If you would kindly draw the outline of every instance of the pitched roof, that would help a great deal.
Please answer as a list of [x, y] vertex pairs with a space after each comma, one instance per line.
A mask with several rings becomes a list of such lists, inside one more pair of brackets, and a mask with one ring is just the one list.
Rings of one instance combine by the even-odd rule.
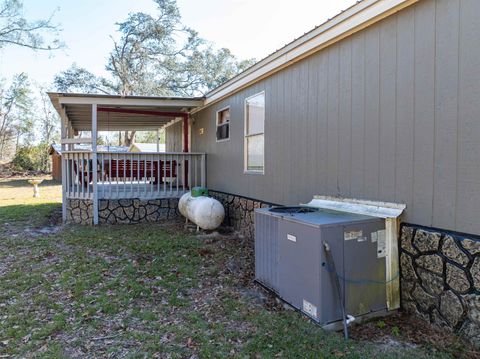
[[[269, 55], [241, 73], [206, 94], [205, 107], [248, 86], [281, 70], [286, 67], [347, 37], [419, 1], [420, 0], [362, 0], [298, 38], [289, 43], [280, 49]], [[197, 112], [202, 108], [197, 108], [191, 112]]]
[[[141, 152], [157, 152], [157, 144], [155, 143], [135, 143], [130, 146], [130, 152], [132, 148], [132, 147], [136, 147]], [[165, 144], [159, 144], [159, 148], [160, 152], [165, 152]]]

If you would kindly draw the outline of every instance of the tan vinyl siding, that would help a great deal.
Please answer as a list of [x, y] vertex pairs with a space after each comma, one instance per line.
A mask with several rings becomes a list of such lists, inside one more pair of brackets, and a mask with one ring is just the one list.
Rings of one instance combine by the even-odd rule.
[[183, 121], [179, 121], [170, 126], [166, 127], [165, 132], [166, 152], [183, 152]]
[[[207, 152], [207, 180], [210, 188], [276, 203], [296, 203], [308, 201], [315, 194], [339, 195], [367, 199], [407, 203], [405, 220], [412, 223], [480, 234], [480, 81], [480, 0], [424, 0], [303, 60], [195, 114], [192, 130], [193, 151]], [[265, 176], [250, 176], [243, 173], [244, 98], [265, 90]], [[215, 115], [218, 110], [230, 105], [230, 140], [222, 143], [215, 142]], [[204, 135], [197, 134], [200, 128], [204, 129]]]

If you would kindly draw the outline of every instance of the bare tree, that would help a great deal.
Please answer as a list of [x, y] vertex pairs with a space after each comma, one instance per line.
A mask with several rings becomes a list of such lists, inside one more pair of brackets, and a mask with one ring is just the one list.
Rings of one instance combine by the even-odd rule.
[[28, 78], [25, 72], [15, 76], [10, 86], [6, 88], [0, 83], [0, 159], [3, 159], [14, 142], [16, 148], [22, 136], [32, 132], [33, 126], [31, 114], [32, 102]]
[[40, 146], [42, 150], [40, 157], [40, 163], [41, 169], [47, 171], [51, 170], [48, 152], [48, 148], [54, 141], [58, 139], [59, 133], [58, 125], [60, 122], [57, 112], [54, 110], [48, 97], [46, 94], [46, 89], [42, 86], [38, 86], [39, 96], [40, 97], [39, 106], [35, 120], [37, 126], [41, 134], [41, 139]]
[[57, 91], [66, 92], [96, 93], [105, 94], [116, 94], [121, 92], [118, 86], [114, 83], [102, 77], [96, 76], [85, 68], [79, 67], [74, 62], [71, 67], [55, 76], [54, 81], [54, 85]]
[[41, 142], [51, 144], [58, 136], [58, 123], [60, 122], [59, 117], [57, 113], [53, 108], [51, 104], [50, 100], [46, 94], [46, 90], [43, 86], [39, 86], [40, 105], [37, 122], [40, 128], [41, 132]]
[[[53, 13], [49, 18], [30, 22], [25, 19], [23, 15], [23, 5], [21, 0], [5, 0], [0, 3], [0, 49], [10, 45], [14, 45], [29, 48], [35, 50], [55, 50], [63, 47], [62, 43], [58, 38], [59, 26], [53, 23]], [[53, 39], [47, 41], [44, 36], [48, 34], [53, 35]]]
[[[157, 12], [153, 15], [140, 12], [129, 14], [126, 20], [118, 24], [119, 39], [113, 41], [113, 48], [109, 56], [106, 68], [110, 73], [112, 78], [111, 82], [74, 65], [69, 69], [57, 75], [54, 81], [58, 90], [66, 92], [78, 90], [97, 93], [114, 93], [124, 95], [168, 96], [200, 96], [221, 84], [253, 64], [254, 59], [240, 61], [227, 49], [215, 50], [211, 44], [199, 37], [196, 31], [182, 24], [179, 10], [175, 0], [153, 0], [157, 5]], [[135, 139], [135, 131], [126, 131], [118, 136], [120, 143], [129, 146]]]

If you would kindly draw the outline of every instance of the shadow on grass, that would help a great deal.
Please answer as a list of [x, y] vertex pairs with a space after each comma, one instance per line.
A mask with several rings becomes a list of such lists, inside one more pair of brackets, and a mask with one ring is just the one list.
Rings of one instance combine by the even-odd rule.
[[36, 226], [44, 224], [58, 224], [61, 220], [61, 203], [42, 203], [38, 204], [24, 204], [12, 205], [0, 207], [0, 229], [2, 224], [8, 223], [12, 225], [25, 225]]
[[[6, 188], [25, 187], [29, 187], [32, 185], [28, 183], [28, 178], [24, 179], [16, 179], [0, 181], [0, 188]], [[61, 185], [61, 181], [59, 181], [51, 179], [45, 179], [40, 185], [40, 187], [45, 187], [56, 186]]]

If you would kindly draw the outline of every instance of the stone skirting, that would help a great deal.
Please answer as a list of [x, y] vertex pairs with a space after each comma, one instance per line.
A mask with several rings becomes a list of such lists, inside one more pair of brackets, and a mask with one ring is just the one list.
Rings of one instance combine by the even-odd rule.
[[254, 208], [272, 207], [274, 204], [248, 198], [232, 194], [211, 190], [209, 190], [209, 195], [221, 202], [225, 210], [225, 218], [223, 225], [231, 227], [242, 235], [253, 239], [254, 235]]
[[[179, 216], [178, 207], [178, 198], [164, 198], [166, 199], [147, 200], [131, 199], [109, 200], [99, 200], [99, 223], [116, 224], [129, 224], [147, 222], [155, 222], [163, 220], [176, 218]], [[90, 200], [71, 200], [67, 201], [67, 222], [72, 223], [89, 225], [93, 224], [93, 202]]]
[[[145, 222], [152, 222], [179, 217], [177, 197], [168, 199], [146, 200], [132, 199], [110, 200], [99, 200], [99, 223], [118, 224], [127, 224]], [[225, 211], [225, 219], [222, 225], [231, 227], [245, 237], [253, 238], [254, 234], [254, 208], [270, 207], [274, 204], [256, 200], [236, 195], [210, 190], [209, 192], [210, 196], [220, 201], [224, 207]], [[67, 223], [83, 224], [88, 225], [93, 224], [93, 202], [90, 200], [78, 199], [69, 199], [67, 202]]]
[[66, 208], [66, 222], [68, 223], [89, 225], [93, 225], [93, 201], [89, 200], [79, 199], [67, 199]]
[[480, 238], [407, 224], [402, 224], [401, 229], [400, 243], [401, 293], [402, 307], [409, 312], [413, 313], [434, 324], [456, 332], [470, 339], [476, 346], [480, 348]]
[[155, 222], [163, 220], [176, 218], [179, 216], [178, 207], [178, 198], [164, 198], [166, 199], [147, 200], [131, 199], [109, 200], [101, 200], [99, 203], [99, 223], [118, 224], [128, 224], [146, 222]]

